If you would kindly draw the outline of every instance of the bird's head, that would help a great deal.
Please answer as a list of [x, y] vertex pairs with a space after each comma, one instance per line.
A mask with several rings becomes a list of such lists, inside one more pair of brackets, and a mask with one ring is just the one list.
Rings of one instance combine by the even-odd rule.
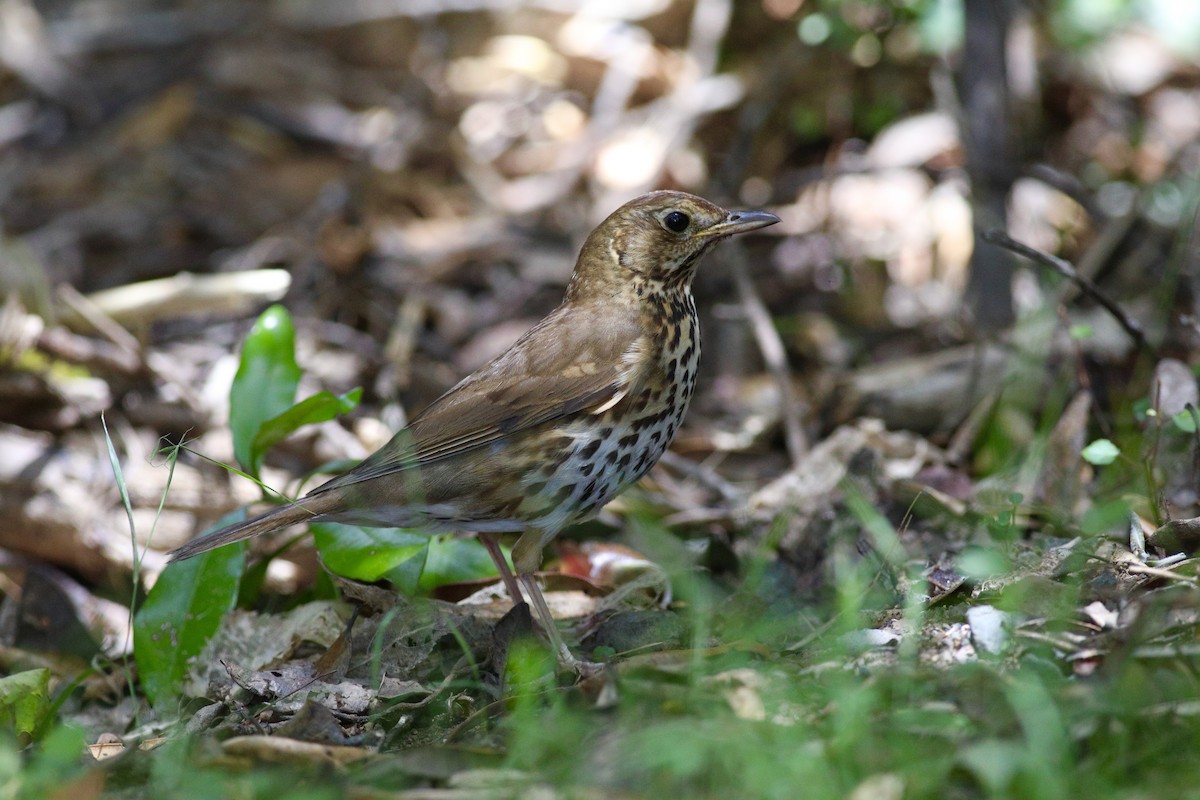
[[590, 234], [580, 253], [567, 294], [569, 299], [614, 297], [637, 285], [647, 285], [669, 290], [683, 290], [691, 284], [699, 260], [717, 242], [731, 235], [752, 231], [779, 222], [779, 217], [763, 211], [729, 211], [694, 195], [675, 191], [657, 191], [640, 196], [617, 209]]

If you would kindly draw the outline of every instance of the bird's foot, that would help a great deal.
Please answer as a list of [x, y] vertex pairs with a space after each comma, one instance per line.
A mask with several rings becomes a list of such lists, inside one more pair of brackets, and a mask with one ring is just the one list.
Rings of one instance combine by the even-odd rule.
[[560, 639], [556, 644], [558, 665], [565, 671], [572, 671], [579, 679], [584, 680], [603, 674], [609, 665], [599, 662], [593, 662], [576, 658]]

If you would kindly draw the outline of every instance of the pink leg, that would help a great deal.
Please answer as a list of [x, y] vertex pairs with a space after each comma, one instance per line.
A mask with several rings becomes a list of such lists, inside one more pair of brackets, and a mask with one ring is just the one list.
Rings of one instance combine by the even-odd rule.
[[541, 589], [533, 575], [526, 573], [521, 574], [519, 580], [525, 591], [523, 596], [517, 580], [504, 558], [494, 534], [480, 533], [479, 537], [495, 563], [508, 592], [515, 604], [524, 602], [524, 597], [528, 597], [533, 607], [533, 611], [551, 644], [560, 665], [583, 677], [596, 674], [604, 669], [603, 665], [577, 659], [573, 656], [563, 640], [542, 593]]
[[498, 538], [495, 534], [481, 533], [478, 538], [486, 548], [498, 571], [514, 606], [524, 601], [517, 582], [498, 544]]

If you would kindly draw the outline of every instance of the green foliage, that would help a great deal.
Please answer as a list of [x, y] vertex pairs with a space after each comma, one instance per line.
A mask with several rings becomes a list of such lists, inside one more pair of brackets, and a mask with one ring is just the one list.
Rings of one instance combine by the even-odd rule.
[[[218, 628], [224, 614], [235, 607], [245, 573], [245, 545], [237, 543], [167, 567], [149, 594], [134, 619], [134, 652], [145, 693], [156, 707], [174, 700], [187, 669], [189, 660], [198, 655]], [[294, 326], [286, 309], [274, 305], [262, 313], [243, 344], [241, 360], [230, 393], [230, 423], [236, 457], [248, 476], [256, 480], [265, 454], [273, 446], [304, 425], [326, 421], [355, 408], [361, 396], [361, 388], [340, 396], [324, 391], [293, 405], [295, 393], [302, 373], [294, 356]], [[241, 513], [221, 520], [217, 527], [237, 521], [245, 516]], [[262, 577], [261, 570], [250, 577], [257, 586]]]
[[49, 686], [50, 672], [46, 669], [33, 669], [0, 678], [0, 729], [12, 731], [22, 740], [36, 738], [45, 722], [51, 707]]
[[[812, 10], [802, 16], [797, 25], [797, 36], [807, 46], [815, 46], [828, 43], [848, 51], [856, 61], [880, 49], [879, 37], [895, 36], [914, 40], [926, 54], [948, 54], [960, 45], [963, 34], [963, 15], [961, 4], [952, 0], [889, 0], [868, 4], [853, 0], [821, 0], [804, 8]], [[893, 49], [908, 50], [907, 46], [896, 45]], [[874, 44], [866, 44], [872, 39], [876, 40]]]
[[258, 800], [334, 800], [346, 795], [337, 776], [322, 770], [309, 770], [261, 765], [252, 770], [220, 768], [198, 762], [192, 751], [194, 744], [188, 737], [178, 737], [169, 741], [149, 755], [148, 778], [142, 796], [168, 798], [185, 797], [191, 800], [224, 800], [228, 798], [244, 798]]
[[428, 592], [440, 586], [461, 582], [466, 582], [497, 575], [497, 570], [485, 548], [475, 539], [468, 539], [455, 536], [436, 536], [429, 539], [427, 555], [415, 589], [416, 593]]
[[498, 574], [489, 556], [478, 540], [447, 536], [436, 536], [395, 528], [378, 528], [330, 523], [314, 523], [310, 527], [324, 564], [335, 573], [353, 579], [368, 582], [386, 580], [401, 592], [412, 595], [428, 592], [446, 584], [470, 581]]
[[1159, 0], [1057, 0], [1048, 7], [1052, 31], [1061, 43], [1075, 47], [1084, 47], [1101, 39], [1119, 27], [1141, 28], [1156, 36], [1182, 56], [1194, 58], [1200, 53], [1200, 4], [1189, 2], [1163, 2]]
[[302, 372], [294, 357], [295, 332], [290, 314], [282, 306], [274, 305], [263, 312], [244, 341], [239, 367], [231, 387], [229, 420], [237, 462], [249, 474], [257, 479], [265, 448], [255, 448], [265, 424], [283, 414], [292, 406]]
[[1092, 325], [1085, 323], [1079, 323], [1070, 325], [1068, 332], [1071, 338], [1076, 341], [1083, 341], [1091, 338], [1094, 334], [1094, 329]]
[[427, 535], [395, 528], [381, 528], [330, 523], [315, 523], [309, 526], [325, 565], [335, 573], [352, 579], [364, 581], [390, 580], [398, 584], [402, 590], [413, 592], [430, 543]]
[[1094, 465], [1107, 465], [1113, 463], [1120, 455], [1120, 450], [1114, 443], [1107, 439], [1097, 439], [1083, 448], [1081, 455], [1085, 460]]
[[150, 702], [157, 707], [173, 701], [177, 696], [190, 659], [198, 655], [218, 628], [225, 613], [234, 608], [245, 563], [245, 544], [239, 543], [211, 551], [195, 558], [175, 563], [162, 572], [134, 619], [134, 654], [138, 665], [142, 688]]
[[85, 739], [82, 731], [72, 726], [56, 725], [31, 747], [22, 752], [11, 738], [0, 735], [0, 797], [36, 800], [49, 797], [90, 796], [85, 792], [71, 792], [71, 782], [83, 776], [85, 772], [82, 760], [85, 752]]
[[262, 423], [254, 435], [250, 448], [250, 459], [256, 470], [268, 450], [305, 425], [329, 421], [356, 408], [361, 399], [362, 391], [360, 386], [342, 395], [335, 395], [327, 391], [318, 392]]
[[1184, 433], [1193, 434], [1198, 430], [1197, 412], [1195, 408], [1183, 411], [1179, 412], [1171, 417], [1172, 422], [1174, 426]]
[[[265, 573], [262, 566], [245, 573], [245, 545], [239, 544], [218, 549], [186, 561], [174, 563], [164, 571], [137, 614], [134, 623], [134, 650], [146, 696], [158, 707], [175, 699], [191, 658], [200, 653], [219, 626], [222, 617], [242, 598], [255, 595]], [[240, 365], [230, 393], [230, 422], [236, 456], [247, 477], [257, 481], [264, 455], [275, 445], [304, 425], [328, 421], [355, 408], [361, 397], [361, 388], [339, 396], [325, 391], [292, 404], [302, 372], [294, 357], [294, 328], [286, 309], [274, 305], [262, 314], [244, 342]], [[437, 540], [432, 546], [426, 534], [406, 530], [321, 523], [310, 526], [324, 564], [336, 574], [363, 581], [389, 580], [401, 591], [415, 595], [449, 581], [471, 579], [495, 573], [481, 545], [456, 539]], [[217, 527], [238, 520], [225, 518]]]
[[[593, 793], [627, 786], [635, 797], [684, 796], [692, 797], [837, 798], [855, 796], [1009, 798], [1176, 796], [1200, 776], [1200, 768], [1188, 761], [1167, 772], [1156, 768], [1158, 754], [1200, 735], [1200, 721], [1192, 714], [1173, 714], [1164, 699], [1196, 697], [1200, 680], [1180, 663], [1155, 665], [1135, 657], [1087, 681], [1070, 677], [1041, 647], [1022, 648], [1014, 660], [935, 667], [908, 661], [863, 662], [836, 625], [795, 655], [776, 652], [762, 658], [731, 652], [689, 660], [681, 673], [669, 667], [622, 671], [618, 705], [606, 714], [569, 702], [569, 695], [544, 690], [519, 659], [504, 727], [509, 763], [567, 792]], [[1038, 591], [1012, 595], [1014, 613], [1048, 613], [1057, 624], [1074, 620], [1074, 604], [1046, 604]], [[886, 605], [870, 605], [872, 593], [841, 588], [843, 612], [858, 620], [886, 611]], [[725, 621], [734, 629], [762, 624], [754, 612]], [[865, 786], [897, 786], [896, 793], [868, 793]], [[1073, 594], [1075, 580], [1068, 576], [1064, 587]]]

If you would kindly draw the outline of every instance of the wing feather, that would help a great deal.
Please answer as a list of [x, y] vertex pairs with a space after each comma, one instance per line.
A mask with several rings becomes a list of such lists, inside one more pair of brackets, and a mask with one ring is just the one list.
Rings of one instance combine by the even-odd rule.
[[313, 494], [425, 465], [480, 448], [531, 428], [591, 409], [610, 408], [638, 387], [642, 374], [640, 354], [646, 350], [638, 318], [609, 307], [583, 307], [563, 305], [518, 340], [508, 351], [461, 381], [412, 419], [390, 442], [351, 471], [316, 488]]

